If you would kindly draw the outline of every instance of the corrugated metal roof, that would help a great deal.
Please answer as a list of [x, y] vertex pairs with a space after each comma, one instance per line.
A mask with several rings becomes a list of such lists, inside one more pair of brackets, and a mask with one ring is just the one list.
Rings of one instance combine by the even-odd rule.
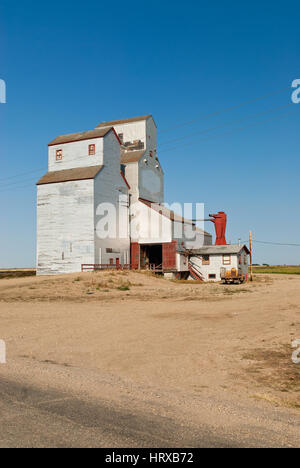
[[126, 151], [128, 152], [122, 151], [121, 158], [121, 164], [125, 164], [130, 163], [137, 162], [145, 155], [146, 151], [144, 150], [142, 151]]
[[94, 179], [99, 172], [103, 169], [104, 165], [98, 165], [100, 166], [95, 166], [80, 168], [49, 172], [44, 175], [37, 183], [37, 185], [42, 185], [49, 184], [66, 182], [70, 181], [85, 180]]
[[105, 122], [100, 123], [96, 128], [103, 127], [112, 126], [120, 124], [124, 124], [134, 122], [146, 120], [151, 117], [152, 117], [151, 113], [150, 115], [148, 115], [136, 117], [113, 121]]
[[205, 246], [199, 249], [192, 249], [191, 248], [190, 253], [196, 255], [205, 255], [224, 254], [222, 255], [239, 254], [244, 248], [249, 255], [250, 252], [246, 245], [239, 245], [233, 244], [235, 245], [227, 245], [209, 246]]
[[108, 128], [102, 129], [89, 130], [89, 131], [70, 134], [59, 136], [52, 141], [50, 142], [48, 146], [51, 146], [63, 144], [72, 142], [85, 140], [98, 138], [102, 138], [112, 130], [112, 126]]

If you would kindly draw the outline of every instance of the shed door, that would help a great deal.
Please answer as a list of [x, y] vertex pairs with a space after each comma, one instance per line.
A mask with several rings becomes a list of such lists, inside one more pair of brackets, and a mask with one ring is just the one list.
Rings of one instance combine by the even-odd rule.
[[174, 241], [170, 243], [165, 243], [162, 245], [163, 249], [163, 269], [166, 270], [176, 270], [176, 257], [177, 245], [177, 241]]
[[137, 269], [139, 268], [140, 258], [140, 245], [137, 243], [131, 243], [131, 266], [133, 269]]

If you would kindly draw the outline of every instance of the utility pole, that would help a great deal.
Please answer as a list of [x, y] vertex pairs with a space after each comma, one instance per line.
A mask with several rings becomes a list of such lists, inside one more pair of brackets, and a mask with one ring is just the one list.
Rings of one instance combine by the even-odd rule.
[[250, 255], [250, 281], [253, 281], [253, 264], [252, 247], [252, 233], [253, 232], [249, 231], [249, 239]]

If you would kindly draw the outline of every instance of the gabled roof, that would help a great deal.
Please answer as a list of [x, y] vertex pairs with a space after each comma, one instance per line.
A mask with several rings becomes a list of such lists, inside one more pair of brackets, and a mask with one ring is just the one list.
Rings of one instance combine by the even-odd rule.
[[[79, 141], [87, 140], [92, 139], [98, 138], [102, 138], [107, 135], [110, 131], [114, 131], [115, 130], [111, 127], [107, 127], [109, 128], [102, 129], [98, 129], [82, 132], [70, 134], [59, 136], [52, 141], [50, 142], [48, 146], [52, 146]], [[120, 139], [117, 136], [118, 140]]]
[[245, 245], [239, 245], [235, 244], [233, 245], [225, 245], [209, 246], [205, 246], [199, 249], [191, 249], [189, 252], [193, 255], [212, 255], [219, 254], [223, 255], [238, 254], [243, 250], [245, 250], [247, 254], [251, 254], [247, 246]]
[[95, 166], [79, 168], [64, 170], [56, 171], [52, 171], [45, 174], [37, 183], [37, 185], [41, 185], [74, 181], [94, 179], [103, 168], [103, 164], [98, 166]]
[[112, 126], [120, 124], [124, 124], [134, 122], [147, 120], [148, 118], [152, 117], [151, 113], [150, 115], [148, 115], [137, 117], [130, 118], [119, 120], [111, 121], [107, 122], [103, 122], [99, 124], [96, 128], [103, 127]]
[[[195, 228], [195, 224], [192, 221], [182, 217], [171, 210], [158, 203], [147, 200], [140, 198], [138, 200], [150, 208], [156, 211], [163, 216], [167, 217], [169, 219], [174, 222], [179, 222], [185, 224], [193, 225]], [[205, 231], [201, 231], [206, 235], [211, 235]], [[197, 230], [200, 231], [199, 227]]]
[[121, 151], [121, 164], [125, 164], [130, 163], [137, 162], [145, 155], [146, 151], [144, 150], [140, 151]]

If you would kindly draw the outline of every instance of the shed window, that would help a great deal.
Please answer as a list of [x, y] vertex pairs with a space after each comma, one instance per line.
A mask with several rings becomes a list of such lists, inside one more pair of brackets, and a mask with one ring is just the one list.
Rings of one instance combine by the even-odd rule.
[[91, 144], [90, 146], [89, 144], [89, 156], [91, 156], [95, 155], [96, 151], [95, 150], [95, 144]]
[[247, 265], [247, 259], [248, 261], [247, 257], [247, 254], [245, 254], [244, 259], [244, 264]]
[[110, 265], [114, 265], [114, 260], [115, 259], [111, 258], [109, 260]]
[[63, 152], [61, 148], [60, 150], [56, 150], [56, 161], [62, 161], [63, 157]]
[[216, 274], [209, 274], [209, 279], [216, 279]]
[[208, 255], [203, 255], [202, 258], [202, 265], [210, 265], [210, 256]]
[[229, 255], [230, 256], [226, 255], [223, 255], [223, 265], [231, 265], [231, 256]]

